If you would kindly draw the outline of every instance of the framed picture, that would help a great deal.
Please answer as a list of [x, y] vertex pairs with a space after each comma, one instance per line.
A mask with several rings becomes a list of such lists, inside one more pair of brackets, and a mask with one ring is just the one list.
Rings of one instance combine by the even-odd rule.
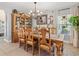
[[40, 15], [42, 16], [37, 16], [37, 25], [40, 25], [47, 24], [47, 15]]

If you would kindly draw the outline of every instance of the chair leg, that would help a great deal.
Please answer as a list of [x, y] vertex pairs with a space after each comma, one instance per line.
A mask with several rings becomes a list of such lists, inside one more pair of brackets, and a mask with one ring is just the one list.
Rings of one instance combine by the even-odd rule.
[[28, 45], [26, 44], [27, 49], [25, 50], [28, 51]]
[[26, 44], [24, 44], [24, 50], [26, 50]]
[[34, 46], [32, 46], [32, 55], [34, 55]]
[[61, 48], [57, 47], [57, 51], [56, 51], [58, 56], [60, 56], [60, 49]]
[[51, 49], [49, 49], [49, 54], [51, 57]]
[[21, 47], [21, 40], [19, 43], [19, 47]]
[[39, 48], [39, 57], [40, 55], [40, 46]]
[[55, 54], [54, 55], [55, 52], [55, 47], [52, 47], [53, 57]]
[[63, 47], [62, 45], [61, 50], [63, 53]]
[[24, 47], [24, 51], [26, 48], [26, 42], [25, 40]]

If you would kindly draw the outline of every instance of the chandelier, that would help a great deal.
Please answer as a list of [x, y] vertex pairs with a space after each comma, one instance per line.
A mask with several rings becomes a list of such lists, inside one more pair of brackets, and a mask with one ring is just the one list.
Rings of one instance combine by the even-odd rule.
[[44, 12], [42, 12], [38, 10], [37, 9], [37, 2], [34, 2], [35, 7], [33, 12], [32, 10], [28, 13], [32, 16], [38, 16], [42, 14]]

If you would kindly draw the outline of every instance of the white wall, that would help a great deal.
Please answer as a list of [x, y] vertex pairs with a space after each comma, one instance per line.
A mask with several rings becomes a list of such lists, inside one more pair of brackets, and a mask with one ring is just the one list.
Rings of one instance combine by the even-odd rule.
[[6, 29], [7, 33], [5, 34], [7, 34], [6, 38], [8, 39], [6, 40], [11, 40], [11, 10], [10, 9], [6, 9], [5, 11], [6, 15], [6, 22], [7, 26]]
[[0, 8], [4, 10], [5, 14], [5, 37], [4, 38], [8, 40], [11, 40], [11, 9], [6, 8], [8, 9], [4, 8]]
[[5, 30], [5, 37], [3, 37], [9, 41], [11, 41], [11, 22], [12, 24], [11, 18], [11, 14], [13, 9], [16, 9], [20, 11], [27, 11], [26, 8], [22, 8], [17, 6], [11, 7], [7, 7], [4, 5], [0, 4], [0, 9], [3, 9], [4, 10], [6, 19], [5, 20], [6, 24], [5, 22], [6, 25]]
[[[49, 12], [46, 13], [47, 17], [47, 24], [43, 25], [40, 25], [40, 27], [44, 27], [42, 26], [47, 27], [47, 25], [49, 22], [49, 17], [52, 16], [53, 16], [54, 22], [53, 21], [55, 27], [56, 25], [56, 16], [55, 18], [56, 14], [57, 13], [53, 12], [55, 13]], [[38, 26], [36, 22], [38, 21], [36, 19], [32, 19], [33, 21], [32, 25], [33, 23], [33, 27], [39, 26], [39, 24]], [[53, 25], [53, 24], [52, 23], [52, 25]]]

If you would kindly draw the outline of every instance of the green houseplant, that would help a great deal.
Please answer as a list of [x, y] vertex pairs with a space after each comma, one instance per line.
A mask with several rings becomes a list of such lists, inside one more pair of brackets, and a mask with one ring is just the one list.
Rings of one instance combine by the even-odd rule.
[[69, 21], [71, 24], [75, 29], [75, 30], [79, 31], [79, 16], [71, 16], [69, 20]]

